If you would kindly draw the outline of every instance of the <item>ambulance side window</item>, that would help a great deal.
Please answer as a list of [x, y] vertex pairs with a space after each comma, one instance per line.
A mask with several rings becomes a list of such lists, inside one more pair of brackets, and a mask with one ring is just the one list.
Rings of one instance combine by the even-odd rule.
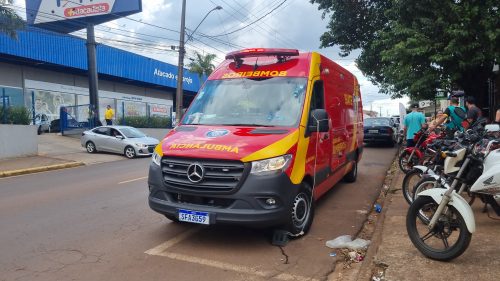
[[313, 91], [311, 99], [310, 109], [309, 113], [310, 112], [315, 109], [325, 109], [324, 104], [324, 94], [323, 81], [317, 80], [319, 81], [316, 81], [313, 87]]

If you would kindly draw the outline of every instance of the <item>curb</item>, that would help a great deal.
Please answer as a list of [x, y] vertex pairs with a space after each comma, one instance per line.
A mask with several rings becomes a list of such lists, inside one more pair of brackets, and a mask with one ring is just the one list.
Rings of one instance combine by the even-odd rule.
[[84, 163], [80, 162], [71, 162], [69, 163], [59, 164], [44, 166], [30, 168], [14, 170], [8, 171], [0, 172], [0, 178], [22, 175], [41, 172], [63, 169], [77, 167], [85, 165]]
[[391, 181], [388, 191], [387, 196], [384, 198], [382, 211], [375, 225], [375, 228], [371, 239], [372, 243], [368, 249], [364, 260], [358, 272], [356, 280], [372, 280], [373, 270], [378, 267], [384, 267], [384, 265], [379, 265], [375, 259], [383, 239], [382, 234], [383, 229], [386, 218], [386, 214], [392, 202], [392, 198], [394, 194], [390, 191], [394, 189], [398, 179], [403, 174], [398, 168]]

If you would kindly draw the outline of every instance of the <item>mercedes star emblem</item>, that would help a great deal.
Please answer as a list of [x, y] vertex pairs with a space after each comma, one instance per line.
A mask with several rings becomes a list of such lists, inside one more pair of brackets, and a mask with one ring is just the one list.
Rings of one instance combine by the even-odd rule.
[[192, 163], [187, 169], [187, 177], [191, 182], [195, 183], [199, 183], [203, 179], [204, 175], [204, 169], [202, 165], [198, 163]]

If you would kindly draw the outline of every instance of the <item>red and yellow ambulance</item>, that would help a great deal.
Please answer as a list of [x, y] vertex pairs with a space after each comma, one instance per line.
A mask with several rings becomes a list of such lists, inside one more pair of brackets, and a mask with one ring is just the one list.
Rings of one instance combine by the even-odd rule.
[[342, 179], [348, 182], [355, 182], [357, 174], [357, 164], [361, 158], [363, 147], [362, 103], [357, 78], [336, 63], [317, 53], [301, 53], [297, 50], [256, 48], [233, 52], [227, 55], [225, 60], [210, 76], [191, 104], [180, 122], [155, 149], [149, 173], [149, 204], [152, 209], [172, 220], [204, 224], [239, 224], [262, 227], [273, 226], [283, 227], [295, 236], [306, 233], [312, 224], [314, 213], [314, 202]]

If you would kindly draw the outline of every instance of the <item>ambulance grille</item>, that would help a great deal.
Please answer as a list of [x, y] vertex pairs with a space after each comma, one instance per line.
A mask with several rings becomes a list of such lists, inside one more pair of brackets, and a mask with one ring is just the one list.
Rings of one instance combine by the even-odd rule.
[[[161, 163], [164, 183], [169, 187], [174, 189], [192, 192], [219, 193], [232, 193], [238, 189], [246, 174], [245, 164], [239, 161], [203, 159], [174, 157], [163, 157]], [[195, 163], [203, 167], [204, 173], [202, 181], [194, 183], [188, 177], [187, 171], [190, 166]]]

